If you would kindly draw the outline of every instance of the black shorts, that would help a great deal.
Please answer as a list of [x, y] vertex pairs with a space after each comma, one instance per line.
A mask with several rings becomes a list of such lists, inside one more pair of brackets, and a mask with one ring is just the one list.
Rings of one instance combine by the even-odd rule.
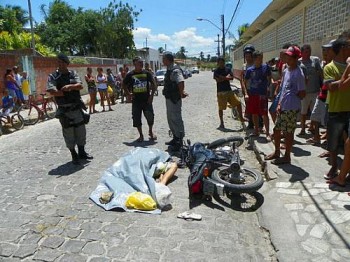
[[147, 123], [150, 127], [151, 126], [154, 124], [154, 116], [153, 105], [146, 102], [133, 101], [132, 106], [132, 113], [133, 123], [133, 127], [138, 127], [142, 126], [142, 120], [141, 122], [142, 113], [142, 111], [147, 121]]
[[344, 131], [347, 132], [347, 136], [349, 137], [350, 131], [349, 123], [350, 117], [350, 112], [339, 112], [335, 113], [331, 112], [328, 114], [327, 133], [327, 149], [330, 151], [337, 151], [339, 145], [343, 138], [343, 135]]

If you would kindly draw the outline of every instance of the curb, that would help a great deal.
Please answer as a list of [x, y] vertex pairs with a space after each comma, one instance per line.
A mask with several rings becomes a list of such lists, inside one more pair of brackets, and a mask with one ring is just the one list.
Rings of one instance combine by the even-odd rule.
[[267, 161], [264, 160], [262, 151], [259, 149], [256, 140], [255, 140], [251, 137], [249, 138], [248, 139], [248, 143], [249, 145], [252, 149], [255, 154], [258, 161], [261, 167], [261, 170], [267, 181], [273, 180], [278, 178], [277, 174], [273, 172], [272, 172], [270, 167], [271, 163]]

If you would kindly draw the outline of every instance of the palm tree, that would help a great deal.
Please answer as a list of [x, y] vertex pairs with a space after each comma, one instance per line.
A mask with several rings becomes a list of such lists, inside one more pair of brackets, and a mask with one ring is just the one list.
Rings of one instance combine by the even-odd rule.
[[241, 38], [244, 33], [248, 28], [250, 25], [249, 23], [245, 23], [245, 24], [240, 25], [237, 30], [239, 38], [240, 40]]
[[165, 51], [163, 47], [159, 47], [158, 50], [159, 53], [161, 54]]

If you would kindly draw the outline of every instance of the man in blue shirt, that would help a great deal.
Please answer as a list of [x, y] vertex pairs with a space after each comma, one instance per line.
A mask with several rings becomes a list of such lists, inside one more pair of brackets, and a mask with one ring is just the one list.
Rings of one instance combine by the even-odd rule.
[[259, 116], [263, 116], [263, 121], [265, 126], [266, 138], [270, 140], [269, 126], [268, 111], [268, 87], [271, 81], [271, 73], [270, 68], [267, 64], [263, 64], [263, 53], [259, 51], [254, 51], [253, 56], [254, 61], [254, 65], [248, 68], [245, 75], [245, 79], [249, 87], [248, 92], [249, 97], [247, 107], [248, 113], [252, 115], [253, 122], [254, 126], [254, 131], [253, 135], [259, 136]]

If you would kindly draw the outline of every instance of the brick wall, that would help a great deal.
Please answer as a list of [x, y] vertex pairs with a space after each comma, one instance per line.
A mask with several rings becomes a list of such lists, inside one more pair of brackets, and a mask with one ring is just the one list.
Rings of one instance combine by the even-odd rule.
[[[28, 75], [30, 75], [31, 85], [31, 90], [35, 90], [38, 99], [40, 99], [40, 94], [45, 92], [47, 83], [48, 75], [53, 72], [57, 66], [57, 62], [56, 58], [48, 57], [34, 56], [36, 57], [28, 56], [25, 52], [25, 54], [15, 52], [7, 54], [0, 54], [0, 66], [1, 72], [0, 91], [4, 87], [4, 83], [3, 78], [7, 68], [11, 68], [15, 65], [20, 66], [20, 72], [24, 71], [28, 71]], [[81, 92], [82, 96], [83, 95], [88, 93], [86, 84], [84, 80], [84, 75], [85, 77], [87, 67], [91, 67], [93, 70], [93, 74], [96, 75], [97, 73], [97, 67], [102, 67], [105, 73], [106, 73], [107, 68], [110, 68], [115, 75], [118, 71], [118, 67], [123, 66], [122, 64], [118, 65], [117, 64], [111, 65], [102, 65], [96, 64], [80, 65], [70, 64], [69, 69], [77, 72], [83, 83], [84, 88]], [[28, 58], [29, 62], [25, 63], [24, 57]], [[2, 92], [0, 92], [0, 102], [2, 97]], [[131, 70], [132, 66], [128, 65]]]

